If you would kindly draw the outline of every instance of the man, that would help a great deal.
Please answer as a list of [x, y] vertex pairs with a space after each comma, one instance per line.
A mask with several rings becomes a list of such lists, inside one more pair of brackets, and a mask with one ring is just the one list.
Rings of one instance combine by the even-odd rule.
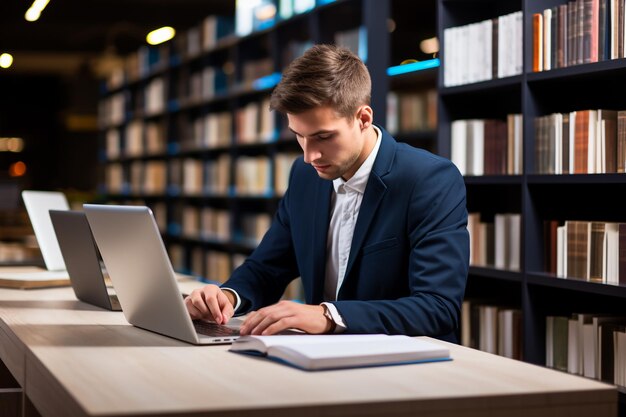
[[[304, 154], [294, 163], [290, 174], [289, 185], [270, 228], [255, 251], [222, 286], [208, 285], [191, 293], [185, 302], [192, 318], [208, 318], [222, 324], [235, 314], [248, 313], [240, 334], [275, 334], [292, 327], [313, 334], [334, 332], [427, 335], [454, 341], [464, 292], [469, 262], [469, 243], [464, 181], [456, 167], [448, 160], [397, 142], [382, 128], [373, 125], [373, 111], [370, 106], [371, 82], [368, 70], [359, 58], [347, 50], [330, 45], [316, 45], [290, 64], [272, 94], [270, 108], [287, 115], [289, 129], [295, 134]], [[279, 300], [289, 282], [300, 275], [307, 304]]]

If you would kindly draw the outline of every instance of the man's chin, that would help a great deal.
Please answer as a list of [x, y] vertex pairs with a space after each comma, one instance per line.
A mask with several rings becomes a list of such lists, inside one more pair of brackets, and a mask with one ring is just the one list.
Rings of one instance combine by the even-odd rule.
[[340, 177], [336, 172], [321, 172], [317, 171], [318, 176], [323, 179], [332, 181]]

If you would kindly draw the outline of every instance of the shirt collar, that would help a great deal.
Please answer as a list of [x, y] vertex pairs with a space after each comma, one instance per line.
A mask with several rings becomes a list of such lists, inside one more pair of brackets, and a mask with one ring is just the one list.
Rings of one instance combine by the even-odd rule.
[[372, 125], [376, 133], [376, 142], [374, 147], [366, 159], [352, 177], [347, 182], [340, 177], [334, 180], [333, 181], [333, 186], [336, 193], [338, 192], [340, 185], [354, 190], [363, 194], [365, 190], [373, 165], [380, 147], [382, 133], [378, 127], [374, 125]]

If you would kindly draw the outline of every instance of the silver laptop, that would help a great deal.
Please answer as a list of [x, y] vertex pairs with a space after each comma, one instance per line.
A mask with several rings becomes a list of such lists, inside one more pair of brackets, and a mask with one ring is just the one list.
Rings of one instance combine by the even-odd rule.
[[0, 267], [0, 278], [30, 281], [67, 280], [68, 274], [64, 262], [49, 215], [49, 209], [62, 210], [69, 210], [69, 204], [64, 194], [60, 192], [53, 192], [25, 190], [22, 194], [22, 198], [44, 260], [46, 269], [34, 266], [22, 266]]
[[109, 293], [105, 279], [107, 275], [102, 268], [101, 261], [97, 246], [95, 244], [87, 218], [84, 212], [67, 210], [50, 210], [50, 216], [52, 223], [69, 276], [71, 285], [77, 298], [82, 301], [108, 310], [119, 311], [121, 307], [116, 295]]
[[127, 321], [135, 326], [194, 344], [219, 344], [230, 343], [239, 336], [240, 319], [233, 319], [225, 326], [198, 320], [192, 320], [188, 313], [176, 281], [176, 276], [150, 208], [143, 206], [121, 206], [84, 204], [84, 209], [95, 240], [103, 259]]
[[69, 205], [65, 195], [61, 192], [54, 192], [25, 190], [21, 193], [31, 223], [47, 269], [49, 271], [65, 271], [66, 269], [63, 258], [49, 215], [49, 210], [69, 210]]

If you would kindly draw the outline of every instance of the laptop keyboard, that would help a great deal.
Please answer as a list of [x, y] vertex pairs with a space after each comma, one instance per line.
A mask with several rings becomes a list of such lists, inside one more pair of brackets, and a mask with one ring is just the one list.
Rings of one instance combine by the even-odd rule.
[[239, 336], [239, 331], [228, 327], [223, 325], [219, 325], [215, 323], [212, 323], [200, 320], [193, 321], [195, 329], [198, 333], [203, 335], [210, 336]]

